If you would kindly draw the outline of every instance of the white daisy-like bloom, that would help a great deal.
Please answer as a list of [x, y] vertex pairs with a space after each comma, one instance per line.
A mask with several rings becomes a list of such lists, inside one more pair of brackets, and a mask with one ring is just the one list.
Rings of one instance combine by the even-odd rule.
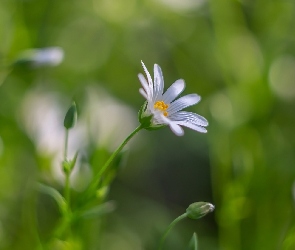
[[44, 48], [36, 49], [31, 49], [23, 51], [19, 56], [16, 61], [16, 63], [21, 63], [19, 62], [25, 63], [29, 63], [32, 67], [39, 68], [37, 67], [52, 66], [56, 66], [60, 64], [63, 61], [64, 57], [64, 51], [62, 48], [58, 47], [48, 47]]
[[143, 68], [147, 77], [147, 80], [142, 73], [138, 75], [138, 76], [142, 86], [139, 91], [146, 101], [139, 113], [139, 119], [143, 127], [147, 129], [155, 129], [163, 126], [168, 125], [173, 132], [178, 136], [182, 136], [184, 133], [182, 126], [189, 128], [202, 133], [206, 133], [207, 131], [205, 127], [208, 126], [208, 121], [203, 117], [192, 112], [182, 111], [185, 108], [197, 104], [202, 98], [196, 94], [191, 94], [183, 96], [176, 100], [175, 99], [181, 94], [185, 87], [185, 83], [184, 80], [180, 79], [176, 81], [169, 87], [164, 94], [164, 81], [161, 68], [156, 63], [154, 66], [154, 82], [143, 62], [142, 63]]
[[48, 48], [37, 49], [33, 50], [33, 65], [37, 67], [40, 66], [56, 66], [60, 64], [63, 60], [64, 56], [64, 52], [62, 48], [58, 47], [46, 47]]

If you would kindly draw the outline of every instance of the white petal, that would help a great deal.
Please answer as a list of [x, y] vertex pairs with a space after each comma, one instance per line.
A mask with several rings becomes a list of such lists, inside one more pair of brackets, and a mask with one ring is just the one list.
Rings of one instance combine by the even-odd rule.
[[173, 121], [179, 121], [188, 122], [195, 125], [199, 126], [203, 126], [204, 127], [208, 126], [208, 121], [203, 117], [195, 113], [183, 111], [179, 111], [181, 112], [177, 112], [170, 116], [168, 117]]
[[170, 103], [180, 94], [181, 94], [185, 87], [185, 83], [184, 80], [180, 79], [176, 81], [167, 89], [168, 90], [164, 93], [163, 97], [163, 101], [166, 103]]
[[34, 66], [40, 66], [44, 65], [55, 66], [59, 64], [63, 61], [64, 56], [64, 52], [62, 48], [58, 47], [46, 47], [46, 48], [30, 50], [34, 53], [32, 53], [32, 58]]
[[154, 102], [158, 100], [158, 99], [162, 97], [163, 93], [164, 85], [164, 81], [162, 71], [158, 64], [154, 64], [154, 93], [153, 100]]
[[169, 125], [169, 126], [173, 133], [174, 133], [178, 136], [182, 136], [184, 133], [183, 129], [175, 122], [172, 121], [166, 117], [162, 114], [161, 113], [159, 118], [158, 116], [158, 120], [163, 124], [165, 124]]
[[191, 123], [182, 121], [177, 122], [178, 125], [184, 126], [199, 132], [203, 133], [207, 133], [207, 132], [206, 128], [205, 128], [201, 126], [195, 125]]
[[200, 101], [201, 97], [199, 95], [195, 94], [191, 94], [184, 96], [178, 99], [171, 103], [168, 109], [167, 110], [168, 114], [171, 115], [185, 108], [196, 104]]
[[184, 135], [184, 131], [183, 130], [179, 125], [173, 122], [172, 121], [169, 125], [169, 126], [173, 133], [177, 135], [178, 136], [180, 136]]
[[167, 126], [170, 122], [170, 120], [163, 115], [162, 112], [159, 111], [154, 109], [151, 109], [152, 115], [153, 113], [154, 120], [158, 126], [160, 124], [164, 125], [165, 123]]
[[143, 88], [140, 88], [139, 91], [142, 96], [147, 100], [148, 100], [148, 98], [147, 94]]
[[148, 71], [146, 67], [142, 61], [141, 60], [142, 66], [146, 74], [148, 80], [149, 88], [149, 89], [153, 90], [154, 86], [153, 88], [153, 82], [151, 76]]
[[145, 91], [148, 98], [152, 97], [151, 96], [151, 93], [153, 90], [149, 88], [149, 86], [145, 78], [142, 74], [138, 74], [138, 77], [141, 83], [141, 84]]

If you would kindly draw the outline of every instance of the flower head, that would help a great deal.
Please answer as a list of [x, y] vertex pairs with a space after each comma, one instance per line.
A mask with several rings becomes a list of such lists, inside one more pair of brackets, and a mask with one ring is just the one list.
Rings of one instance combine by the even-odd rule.
[[58, 47], [45, 47], [47, 48], [33, 49], [26, 50], [22, 52], [14, 63], [24, 65], [22, 64], [27, 64], [32, 67], [36, 68], [46, 66], [56, 66], [60, 64], [63, 60], [64, 56], [64, 51], [62, 48]]
[[207, 131], [205, 127], [208, 126], [207, 120], [203, 117], [197, 114], [191, 112], [181, 111], [185, 108], [197, 104], [201, 98], [198, 94], [192, 94], [186, 95], [175, 100], [182, 92], [185, 88], [185, 84], [184, 80], [180, 79], [176, 81], [169, 87], [165, 93], [163, 93], [164, 87], [164, 81], [161, 69], [156, 63], [154, 66], [154, 82], [152, 79], [148, 71], [143, 62], [142, 65], [147, 77], [147, 80], [141, 73], [138, 76], [142, 86], [139, 91], [146, 100], [139, 113], [139, 119], [144, 128], [149, 129], [156, 129], [166, 125], [168, 125], [175, 134], [179, 136], [183, 135], [184, 132], [181, 126], [184, 126], [202, 133], [206, 133]]
[[62, 48], [58, 47], [46, 47], [48, 48], [36, 49], [34, 51], [34, 55], [33, 60], [34, 66], [56, 66], [60, 64], [63, 60], [64, 56], [64, 52]]

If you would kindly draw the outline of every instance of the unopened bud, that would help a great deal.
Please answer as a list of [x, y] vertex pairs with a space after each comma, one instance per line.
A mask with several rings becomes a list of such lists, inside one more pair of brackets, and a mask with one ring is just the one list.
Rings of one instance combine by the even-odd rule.
[[75, 102], [73, 102], [71, 106], [68, 110], [65, 116], [64, 123], [64, 127], [67, 129], [73, 128], [77, 119], [77, 110]]
[[194, 202], [196, 203], [192, 203], [186, 210], [187, 217], [191, 219], [198, 219], [213, 211], [215, 207], [211, 204], [206, 202]]

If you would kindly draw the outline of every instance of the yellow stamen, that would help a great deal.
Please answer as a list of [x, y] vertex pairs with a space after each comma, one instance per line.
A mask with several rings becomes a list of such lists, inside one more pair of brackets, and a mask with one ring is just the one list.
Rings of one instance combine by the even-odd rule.
[[166, 111], [168, 108], [170, 106], [165, 103], [163, 102], [165, 101], [158, 101], [154, 104], [154, 108], [159, 110], [163, 112], [163, 115], [167, 117], [168, 116], [168, 112]]

